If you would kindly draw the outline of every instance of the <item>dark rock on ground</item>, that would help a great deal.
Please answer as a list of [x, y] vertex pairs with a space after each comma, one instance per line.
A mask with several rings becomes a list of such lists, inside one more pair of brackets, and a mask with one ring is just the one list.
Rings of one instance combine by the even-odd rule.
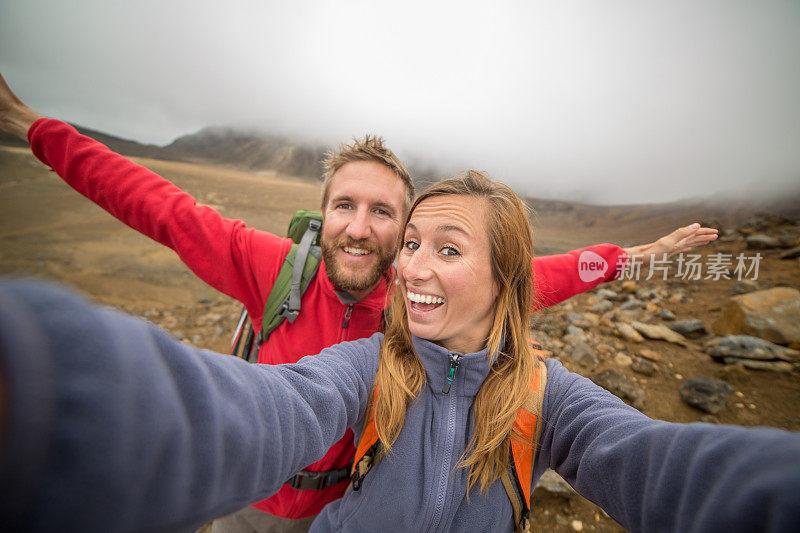
[[598, 385], [631, 404], [636, 409], [642, 410], [644, 406], [644, 401], [646, 396], [644, 390], [632, 384], [621, 374], [611, 369], [607, 369], [595, 375], [593, 381]]
[[800, 361], [800, 351], [780, 346], [760, 338], [747, 335], [727, 335], [713, 340], [706, 345], [706, 353], [715, 358], [720, 359], [727, 357], [734, 357], [759, 360], [768, 360], [779, 359], [787, 361]]
[[635, 358], [632, 363], [631, 368], [633, 371], [646, 376], [654, 376], [657, 372], [657, 365], [651, 361], [643, 358]]
[[663, 320], [668, 321], [672, 321], [676, 319], [676, 317], [674, 313], [668, 309], [662, 309], [660, 313], [657, 316]]
[[779, 256], [780, 259], [792, 259], [800, 257], [800, 246], [798, 246], [787, 250], [781, 253]]
[[680, 319], [682, 320], [677, 320], [667, 326], [671, 329], [690, 339], [698, 339], [708, 334], [709, 332], [704, 323], [698, 319]]
[[601, 299], [593, 305], [590, 309], [592, 312], [599, 313], [604, 313], [611, 310], [614, 307], [612, 302], [606, 299]]
[[681, 386], [679, 391], [683, 400], [690, 405], [711, 414], [715, 414], [723, 408], [728, 397], [733, 391], [732, 387], [724, 381], [704, 376], [695, 376], [685, 381]]
[[587, 344], [583, 342], [579, 342], [570, 350], [568, 350], [568, 354], [571, 359], [576, 362], [584, 361], [594, 363], [598, 362], [595, 350], [593, 349]]
[[742, 280], [734, 284], [729, 291], [729, 294], [734, 295], [739, 295], [748, 293], [756, 291], [760, 288], [757, 282], [752, 280]]

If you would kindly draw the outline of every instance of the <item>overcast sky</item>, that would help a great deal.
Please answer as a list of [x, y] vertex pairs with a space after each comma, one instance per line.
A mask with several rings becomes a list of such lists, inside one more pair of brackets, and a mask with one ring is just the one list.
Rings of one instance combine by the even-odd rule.
[[448, 2], [294, 1], [0, 0], [0, 70], [20, 97], [39, 112], [138, 141], [163, 144], [208, 125], [240, 126], [332, 144], [369, 132], [382, 134], [401, 157], [430, 159], [447, 168], [479, 168], [513, 185], [522, 194], [601, 203], [655, 202], [727, 193], [740, 194], [800, 188], [800, 2], [767, 0], [661, 1], [632, 0]]

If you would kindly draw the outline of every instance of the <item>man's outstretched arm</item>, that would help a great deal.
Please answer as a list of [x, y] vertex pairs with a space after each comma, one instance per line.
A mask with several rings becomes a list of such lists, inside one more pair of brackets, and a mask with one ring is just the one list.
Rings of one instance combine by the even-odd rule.
[[28, 140], [27, 134], [32, 124], [37, 120], [43, 117], [34, 111], [20, 100], [11, 90], [0, 74], [0, 130], [14, 135], [27, 142]]
[[114, 152], [95, 140], [80, 134], [69, 124], [40, 116], [23, 103], [0, 77], [0, 128], [28, 141], [35, 156], [58, 173], [63, 180], [77, 191], [127, 225], [175, 251], [186, 265], [209, 285], [244, 303], [252, 317], [259, 317], [263, 307], [262, 296], [268, 293], [292, 242], [274, 235], [249, 228], [241, 221], [226, 218], [207, 206], [198, 206], [194, 198], [164, 178]]
[[719, 232], [713, 228], [702, 227], [697, 223], [679, 228], [651, 243], [627, 248], [622, 248], [609, 244], [601, 244], [575, 250], [562, 254], [536, 257], [533, 261], [534, 287], [534, 309], [539, 310], [556, 304], [594, 288], [601, 283], [616, 280], [627, 261], [635, 260], [644, 267], [648, 266], [652, 259], [662, 260], [707, 244], [717, 238]]

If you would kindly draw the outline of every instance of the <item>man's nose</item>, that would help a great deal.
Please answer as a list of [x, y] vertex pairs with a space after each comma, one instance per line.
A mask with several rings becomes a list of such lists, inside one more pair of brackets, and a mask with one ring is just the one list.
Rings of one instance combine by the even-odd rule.
[[346, 229], [346, 232], [349, 237], [355, 240], [362, 240], [368, 238], [371, 234], [371, 229], [367, 212], [363, 210], [357, 210], [354, 216], [351, 220]]

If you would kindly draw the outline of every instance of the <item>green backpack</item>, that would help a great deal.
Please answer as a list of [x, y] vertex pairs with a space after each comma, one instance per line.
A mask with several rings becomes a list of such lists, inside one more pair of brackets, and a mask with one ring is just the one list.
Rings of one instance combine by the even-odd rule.
[[[293, 215], [287, 234], [294, 242], [285, 258], [282, 266], [265, 305], [262, 322], [262, 328], [259, 337], [255, 340], [255, 331], [245, 308], [243, 308], [233, 337], [230, 353], [251, 362], [256, 362], [260, 345], [267, 340], [272, 331], [286, 319], [291, 323], [297, 318], [301, 309], [301, 298], [317, 271], [321, 260], [321, 251], [319, 240], [322, 224], [322, 216], [320, 211], [299, 210]], [[243, 336], [244, 330], [248, 333]]]

